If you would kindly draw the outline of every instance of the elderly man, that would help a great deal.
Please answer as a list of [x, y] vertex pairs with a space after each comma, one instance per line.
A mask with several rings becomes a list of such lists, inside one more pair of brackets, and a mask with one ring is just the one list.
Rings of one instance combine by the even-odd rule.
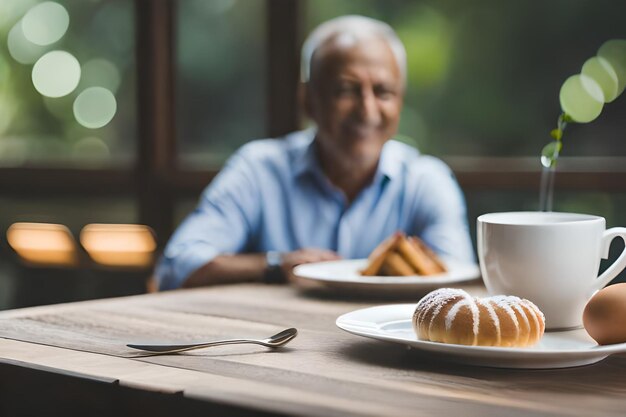
[[448, 167], [437, 159], [421, 155], [413, 148], [390, 139], [397, 132], [406, 80], [406, 54], [403, 46], [392, 29], [384, 23], [362, 16], [346, 16], [327, 21], [314, 30], [305, 42], [302, 54], [303, 102], [305, 111], [315, 124], [313, 129], [292, 133], [283, 138], [251, 141], [236, 152], [204, 192], [197, 208], [181, 225], [171, 239], [157, 268], [156, 277], [160, 289], [165, 289], [244, 281], [280, 282], [289, 279], [293, 266], [303, 263], [348, 258], [365, 258], [380, 242], [397, 230], [420, 237], [438, 253], [465, 261], [473, 261], [473, 252], [468, 233], [463, 197]]

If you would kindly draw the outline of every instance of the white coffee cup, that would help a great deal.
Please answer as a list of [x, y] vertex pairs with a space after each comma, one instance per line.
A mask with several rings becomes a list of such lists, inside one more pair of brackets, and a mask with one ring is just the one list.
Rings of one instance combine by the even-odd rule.
[[619, 236], [626, 241], [626, 228], [617, 227], [606, 230], [604, 218], [592, 215], [554, 212], [505, 212], [480, 215], [477, 220], [477, 235], [479, 262], [483, 279], [490, 294], [515, 295], [530, 300], [540, 308], [546, 317], [546, 328], [552, 330], [582, 327], [582, 313], [587, 302], [595, 292], [603, 287], [626, 267], [626, 249], [611, 266], [598, 277], [600, 258], [607, 258], [612, 239]]

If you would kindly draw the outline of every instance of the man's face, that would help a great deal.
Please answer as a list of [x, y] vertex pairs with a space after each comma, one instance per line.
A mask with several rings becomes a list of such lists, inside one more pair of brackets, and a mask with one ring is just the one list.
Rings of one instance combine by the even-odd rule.
[[339, 154], [342, 158], [349, 158], [355, 162], [369, 162], [378, 160], [383, 144], [396, 133], [403, 101], [403, 80], [398, 64], [389, 46], [384, 40], [374, 39], [360, 41], [349, 46], [338, 46], [337, 42], [322, 46], [316, 53], [310, 81], [306, 88], [305, 104], [308, 114], [318, 125], [318, 140], [324, 150]]

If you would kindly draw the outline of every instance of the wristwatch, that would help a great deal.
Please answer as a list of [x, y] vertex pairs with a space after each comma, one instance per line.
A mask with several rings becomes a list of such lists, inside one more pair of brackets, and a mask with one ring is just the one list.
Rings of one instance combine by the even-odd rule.
[[286, 282], [286, 278], [283, 272], [282, 267], [282, 254], [277, 251], [268, 251], [266, 254], [266, 267], [263, 278], [263, 282], [270, 284], [275, 284], [282, 283]]

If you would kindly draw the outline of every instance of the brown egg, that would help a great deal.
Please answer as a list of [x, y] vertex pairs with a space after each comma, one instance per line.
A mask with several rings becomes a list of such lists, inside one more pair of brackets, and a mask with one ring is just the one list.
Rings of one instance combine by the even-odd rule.
[[583, 314], [583, 323], [585, 328], [589, 335], [601, 345], [620, 343], [626, 342], [626, 282], [609, 286], [599, 291], [590, 299], [585, 308]]

